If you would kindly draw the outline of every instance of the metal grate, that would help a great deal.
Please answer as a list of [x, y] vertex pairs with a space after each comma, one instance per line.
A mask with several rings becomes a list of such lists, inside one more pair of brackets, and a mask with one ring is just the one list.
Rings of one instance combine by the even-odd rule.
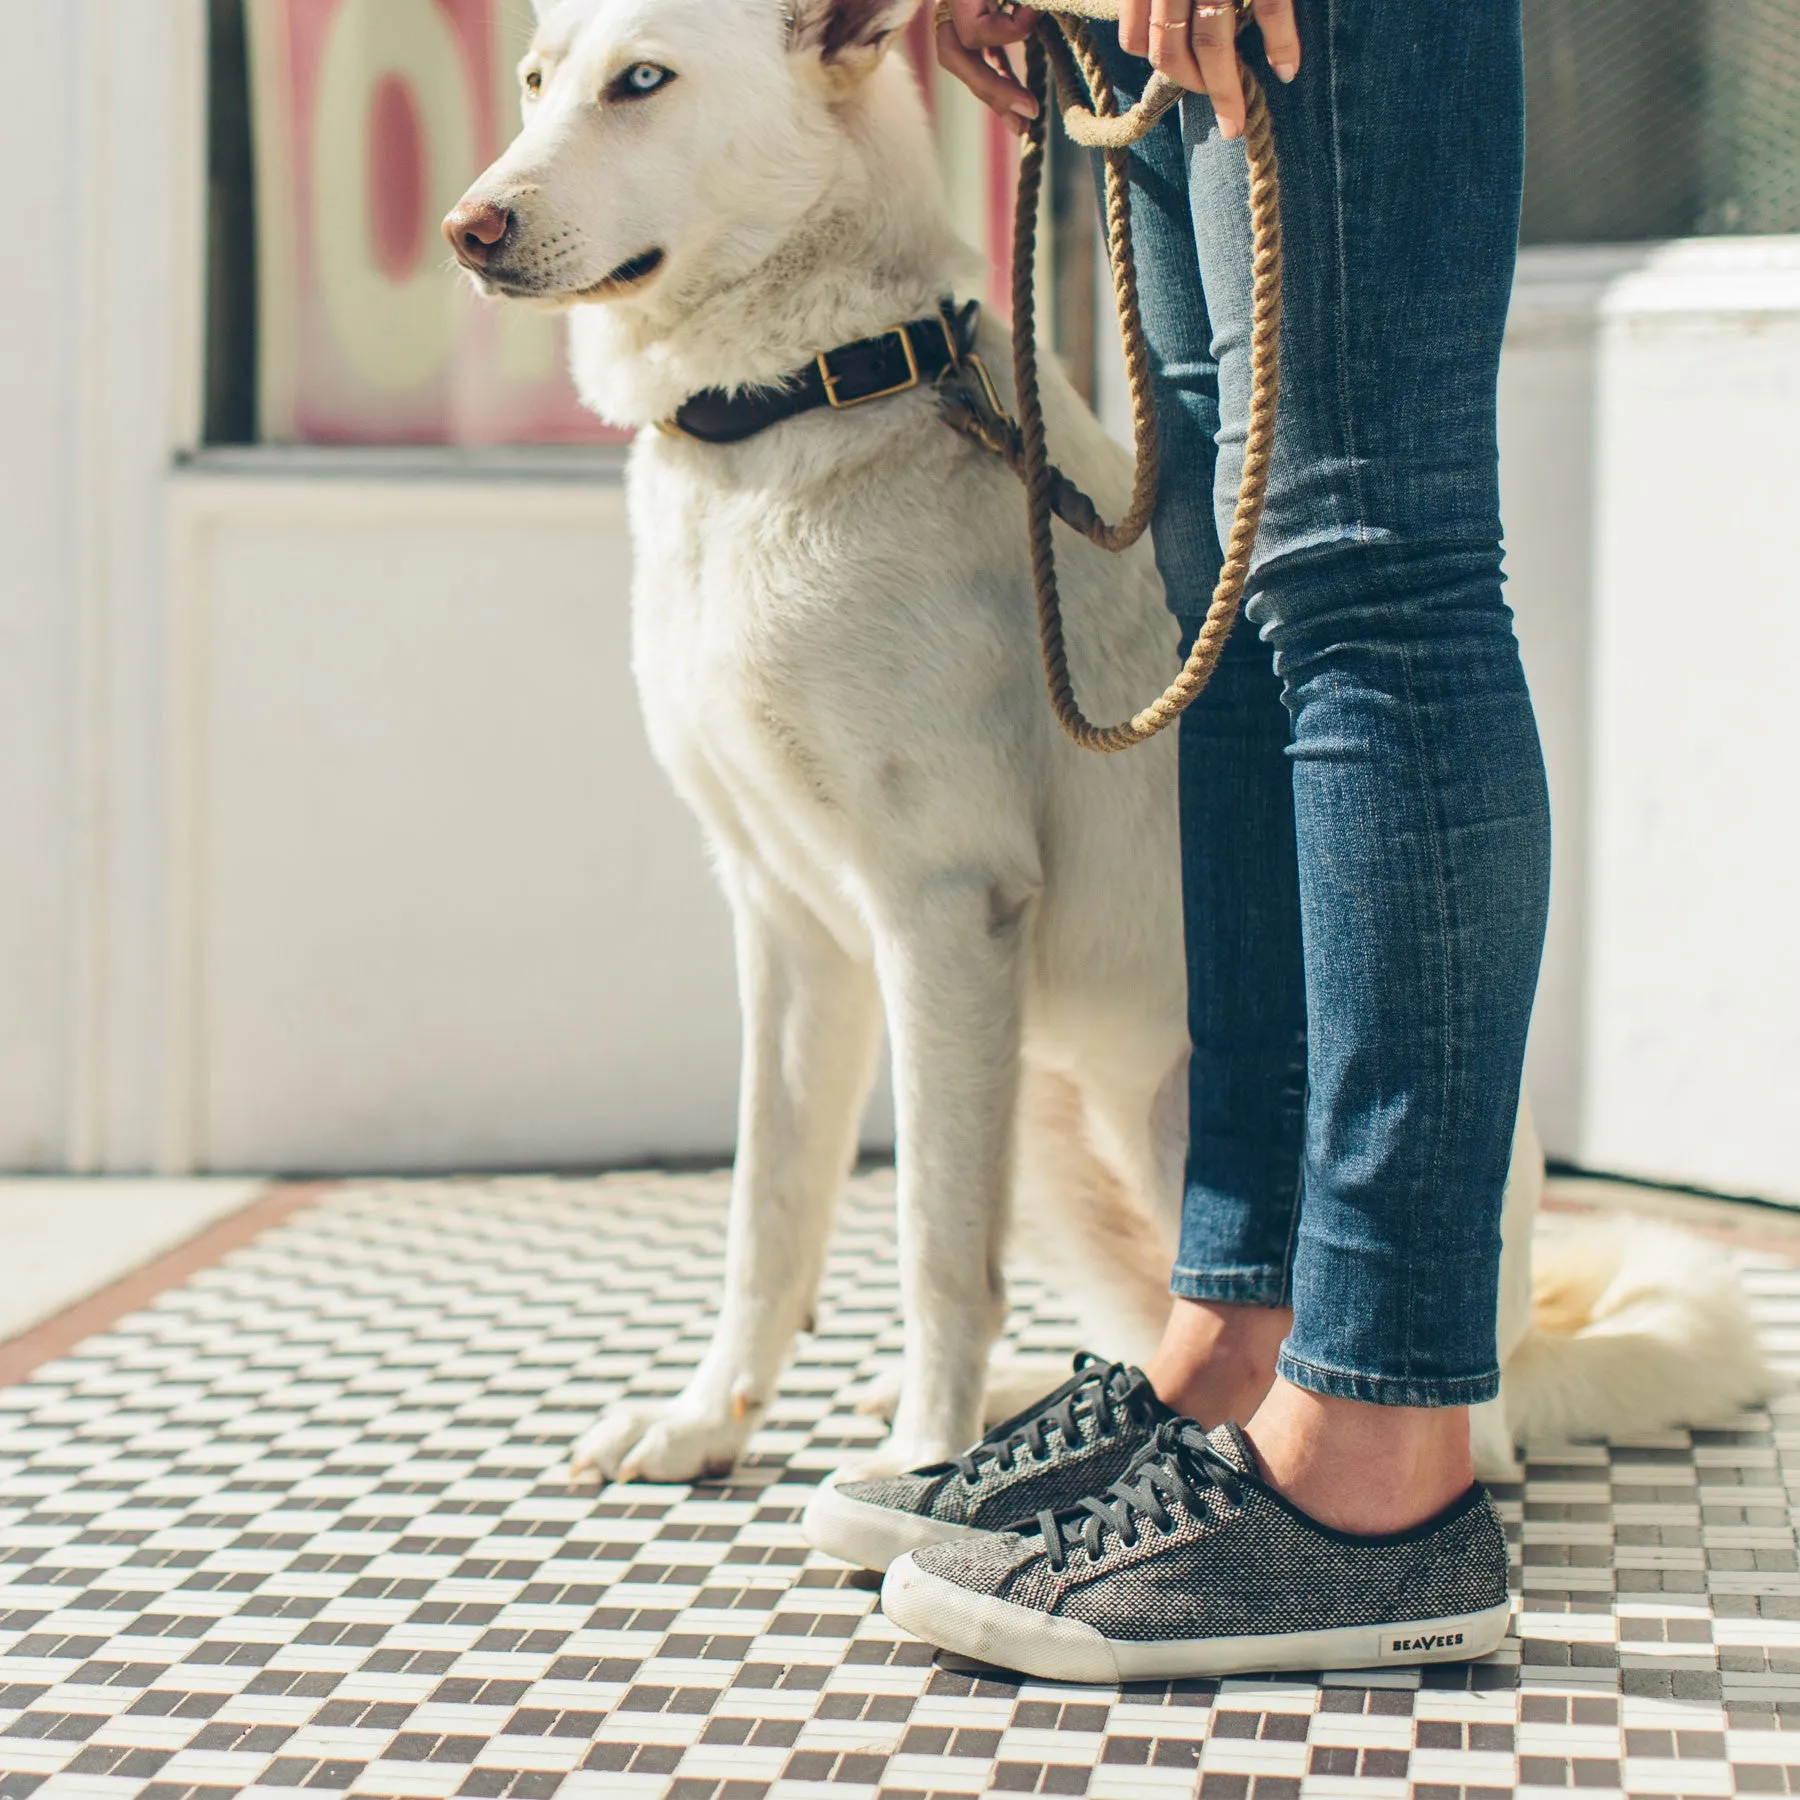
[[1800, 231], [1800, 0], [1524, 0], [1528, 110], [1527, 163], [1522, 239], [1525, 243], [1627, 241], [1703, 233]]
[[1709, 115], [1706, 142], [1706, 205], [1698, 228], [1708, 232], [1776, 233], [1800, 230], [1800, 0], [1715, 0], [1711, 22]]

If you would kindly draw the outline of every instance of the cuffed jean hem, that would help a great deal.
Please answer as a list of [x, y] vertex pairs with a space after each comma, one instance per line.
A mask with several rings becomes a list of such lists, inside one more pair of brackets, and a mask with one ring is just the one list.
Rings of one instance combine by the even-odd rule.
[[1327, 1395], [1371, 1404], [1423, 1408], [1474, 1406], [1496, 1398], [1500, 1389], [1500, 1370], [1473, 1376], [1421, 1380], [1370, 1375], [1322, 1366], [1298, 1359], [1284, 1348], [1277, 1358], [1277, 1375], [1294, 1385]]
[[1170, 1278], [1169, 1291], [1173, 1297], [1190, 1300], [1252, 1305], [1274, 1308], [1290, 1304], [1287, 1269], [1279, 1265], [1271, 1265], [1201, 1270], [1176, 1264]]

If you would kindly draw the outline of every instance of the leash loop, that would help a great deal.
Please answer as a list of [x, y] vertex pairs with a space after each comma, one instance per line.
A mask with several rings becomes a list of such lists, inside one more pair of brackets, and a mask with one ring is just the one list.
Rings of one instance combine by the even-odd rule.
[[[1070, 674], [1052, 536], [1053, 513], [1101, 548], [1118, 553], [1137, 541], [1149, 524], [1157, 495], [1158, 449], [1150, 365], [1136, 281], [1129, 207], [1129, 151], [1180, 98], [1182, 89], [1157, 72], [1137, 105], [1124, 115], [1080, 16], [1116, 17], [1117, 0], [1061, 0], [1056, 11], [1044, 13], [1026, 47], [1026, 85], [1040, 103], [1022, 144], [1015, 208], [1011, 286], [1017, 419], [979, 416], [991, 410], [966, 391], [945, 407], [951, 423], [1002, 456], [1024, 482], [1035, 602], [1046, 682], [1057, 720], [1075, 743], [1100, 753], [1127, 749], [1165, 729], [1199, 696], [1212, 676], [1240, 610], [1267, 490], [1280, 383], [1281, 253], [1279, 175], [1266, 99], [1253, 73], [1243, 66], [1252, 245], [1251, 397], [1241, 477], [1221, 574], [1185, 665], [1161, 695], [1122, 724], [1097, 726], [1081, 711]], [[1034, 279], [1038, 209], [1047, 139], [1052, 76], [1065, 128], [1075, 141], [1103, 152], [1108, 253], [1130, 394], [1135, 452], [1131, 500], [1116, 525], [1103, 522], [1090, 499], [1050, 462], [1039, 388]]]

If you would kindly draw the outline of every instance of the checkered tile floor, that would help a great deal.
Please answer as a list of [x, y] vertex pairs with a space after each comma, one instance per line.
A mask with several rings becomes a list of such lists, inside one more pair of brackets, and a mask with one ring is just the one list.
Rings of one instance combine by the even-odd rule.
[[[1800, 1792], [1800, 1591], [1789, 1483], [1800, 1445], [1800, 1395], [1725, 1429], [1547, 1456], [1503, 1502], [1522, 1544], [1520, 1641], [1473, 1667], [1093, 1690], [1012, 1679], [935, 1658], [882, 1619], [873, 1580], [806, 1551], [795, 1520], [818, 1474], [879, 1434], [845, 1396], [899, 1351], [889, 1178], [861, 1177], [846, 1204], [822, 1314], [744, 1468], [720, 1486], [569, 1492], [560, 1477], [569, 1442], [606, 1400], [673, 1392], [703, 1343], [720, 1263], [723, 1179], [663, 1177], [352, 1183], [0, 1397], [0, 1796], [205, 1800], [302, 1788], [354, 1795], [863, 1800], [995, 1792], [1277, 1800], [1581, 1789], [1661, 1795]], [[1800, 1372], [1800, 1271], [1764, 1255], [1747, 1273], [1774, 1346]], [[1068, 1323], [1025, 1286], [1012, 1335], [1026, 1347], [1066, 1347]]]

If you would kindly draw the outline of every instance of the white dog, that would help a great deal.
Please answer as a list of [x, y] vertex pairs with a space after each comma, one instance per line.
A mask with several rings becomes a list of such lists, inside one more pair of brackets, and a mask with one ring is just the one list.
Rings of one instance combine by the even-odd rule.
[[[745, 1029], [725, 1293], [709, 1351], [673, 1404], [615, 1406], [579, 1441], [574, 1464], [599, 1476], [680, 1481], [730, 1466], [773, 1395], [794, 1336], [811, 1322], [835, 1199], [850, 1165], [885, 1012], [894, 1066], [905, 1349], [887, 1465], [942, 1460], [1054, 1376], [1029, 1368], [984, 1402], [990, 1350], [1004, 1320], [1008, 1232], [1061, 1276], [1096, 1348], [1141, 1361], [1165, 1320], [1184, 1133], [1186, 1048], [1173, 733], [1118, 757], [1090, 755], [1064, 740], [1042, 690], [1018, 482], [1000, 462], [947, 427], [925, 385], [841, 411], [824, 406], [727, 445], [643, 428], [630, 455], [636, 673], [654, 750], [703, 825], [734, 915]], [[445, 224], [484, 292], [571, 308], [573, 370], [585, 402], [617, 425], [654, 428], [701, 390], [770, 387], [833, 347], [869, 338], [974, 291], [981, 269], [949, 225], [914, 78], [887, 49], [912, 0], [541, 0], [520, 135]], [[1529, 1249], [1543, 1161], [1522, 1117], [1506, 1204], [1501, 1336], [1506, 1394], [1478, 1417], [1479, 1466], [1503, 1475], [1521, 1436], [1624, 1433], [1730, 1412], [1764, 1382], [1742, 1300], [1723, 1262], [1687, 1240], [1628, 1230], [1545, 1241], [1534, 1327]], [[1123, 718], [1168, 679], [1177, 645], [1147, 542], [1119, 558], [1059, 533], [1071, 665], [1091, 717]], [[1055, 371], [1043, 390], [1054, 454], [1109, 515], [1125, 504], [1127, 461]], [[984, 319], [976, 346], [1010, 406], [1008, 334]]]

